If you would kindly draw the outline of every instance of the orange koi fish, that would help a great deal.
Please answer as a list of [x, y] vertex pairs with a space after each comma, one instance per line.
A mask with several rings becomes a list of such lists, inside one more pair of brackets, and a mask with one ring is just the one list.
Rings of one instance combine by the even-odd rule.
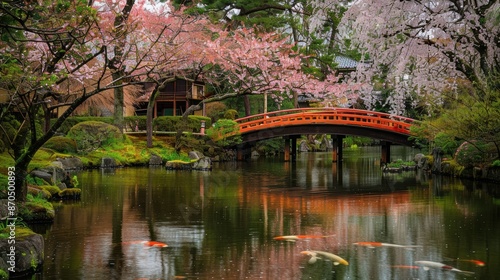
[[485, 266], [485, 262], [481, 261], [482, 260], [468, 259], [456, 259], [457, 261], [468, 262], [475, 264], [476, 266], [480, 266], [481, 267]]
[[165, 243], [156, 241], [142, 241], [141, 243], [145, 245], [145, 246], [154, 247], [158, 247], [162, 248], [167, 247], [169, 246]]
[[340, 264], [348, 266], [348, 262], [344, 259], [332, 253], [321, 251], [315, 251], [309, 250], [311, 251], [302, 251], [301, 254], [307, 255], [311, 257], [308, 262], [308, 263], [312, 264], [322, 257], [323, 257], [332, 261], [334, 265], [338, 265]]
[[441, 263], [430, 261], [415, 261], [415, 265], [416, 264], [423, 267], [425, 269], [423, 270], [428, 270], [432, 268], [445, 270], [447, 271], [451, 271], [459, 273], [468, 274], [474, 274], [474, 272], [466, 271], [461, 270], [451, 266]]
[[403, 245], [387, 243], [377, 242], [357, 242], [352, 244], [355, 244], [353, 245], [364, 246], [369, 248], [382, 247], [390, 247], [401, 248], [410, 249], [414, 248], [423, 247], [419, 245]]
[[319, 238], [324, 238], [334, 236], [332, 235], [323, 236], [319, 235], [288, 235], [284, 236], [278, 236], [273, 238], [274, 240], [283, 241], [294, 242], [298, 240], [303, 240]]
[[158, 247], [160, 248], [167, 247], [169, 246], [165, 243], [156, 241], [127, 241], [129, 242], [124, 242], [121, 244], [142, 244], [149, 247]]

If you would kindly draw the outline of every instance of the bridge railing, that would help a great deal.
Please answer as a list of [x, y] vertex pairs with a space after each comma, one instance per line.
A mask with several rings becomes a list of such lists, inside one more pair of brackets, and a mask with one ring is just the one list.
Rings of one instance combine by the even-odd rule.
[[240, 126], [240, 133], [244, 133], [249, 131], [265, 129], [280, 126], [302, 125], [315, 124], [346, 125], [368, 127], [410, 135], [410, 125], [415, 121], [413, 119], [384, 113], [365, 110], [344, 108], [299, 108], [265, 113], [242, 118], [236, 120]]

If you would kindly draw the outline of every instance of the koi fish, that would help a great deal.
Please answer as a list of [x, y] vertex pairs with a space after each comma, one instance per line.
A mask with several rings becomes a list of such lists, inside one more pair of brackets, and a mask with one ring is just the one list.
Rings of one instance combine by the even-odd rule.
[[153, 247], [157, 247], [162, 248], [167, 247], [169, 246], [165, 243], [156, 241], [142, 241], [141, 243], [145, 245], [146, 246]]
[[410, 269], [416, 269], [420, 268], [420, 266], [408, 265], [393, 265], [389, 267], [395, 268]]
[[485, 262], [481, 261], [482, 260], [468, 259], [456, 259], [457, 261], [468, 262], [475, 264], [476, 266], [480, 266], [481, 267], [485, 266]]
[[415, 261], [415, 265], [416, 264], [423, 267], [425, 269], [423, 270], [428, 270], [432, 268], [440, 269], [448, 271], [451, 271], [459, 273], [470, 274], [474, 274], [474, 272], [466, 271], [461, 270], [456, 268], [442, 263], [430, 261]]
[[165, 243], [156, 241], [129, 241], [127, 242], [123, 242], [123, 244], [142, 244], [149, 247], [158, 247], [160, 248], [167, 247], [169, 246]]
[[318, 238], [324, 238], [334, 236], [332, 235], [323, 236], [317, 235], [288, 235], [284, 236], [279, 236], [272, 238], [275, 240], [282, 241], [295, 242], [298, 240], [304, 240]]
[[355, 242], [354, 245], [363, 246], [370, 248], [381, 247], [388, 247], [403, 248], [411, 250], [413, 248], [423, 247], [419, 245], [403, 245], [387, 243], [377, 242]]
[[312, 264], [322, 257], [323, 257], [332, 261], [334, 265], [338, 265], [340, 264], [348, 266], [348, 262], [344, 259], [339, 256], [335, 255], [335, 254], [322, 251], [302, 251], [301, 254], [307, 255], [311, 257], [308, 262], [308, 263]]

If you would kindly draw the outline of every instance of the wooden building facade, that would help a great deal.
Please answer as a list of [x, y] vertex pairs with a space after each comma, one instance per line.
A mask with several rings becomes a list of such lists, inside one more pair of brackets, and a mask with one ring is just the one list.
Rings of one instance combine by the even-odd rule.
[[[202, 100], [205, 98], [206, 87], [204, 83], [200, 81], [196, 81], [185, 78], [177, 77], [173, 78], [162, 87], [159, 94], [156, 98], [154, 106], [154, 117], [161, 116], [179, 116], [183, 114], [189, 106], [198, 104]], [[147, 93], [143, 101], [136, 105], [136, 115], [146, 115], [147, 101], [151, 93], [148, 89], [149, 85], [145, 85], [145, 90]], [[194, 113], [197, 114], [203, 114], [202, 110]]]

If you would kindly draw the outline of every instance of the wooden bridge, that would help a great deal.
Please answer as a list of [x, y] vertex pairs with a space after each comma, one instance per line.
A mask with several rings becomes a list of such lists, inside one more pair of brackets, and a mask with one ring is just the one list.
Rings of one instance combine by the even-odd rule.
[[[389, 159], [389, 144], [394, 143], [409, 146], [413, 145], [409, 139], [411, 126], [414, 121], [413, 119], [379, 112], [364, 110], [344, 108], [302, 108], [298, 109], [284, 110], [255, 115], [235, 120], [240, 126], [239, 131], [241, 135], [243, 144], [271, 138], [280, 137], [292, 140], [292, 160], [295, 154], [296, 140], [300, 135], [315, 134], [332, 134], [334, 149], [334, 161], [342, 156], [342, 138], [346, 135], [362, 136], [382, 140], [382, 161], [386, 163]], [[285, 141], [285, 160], [287, 160], [290, 143]]]

